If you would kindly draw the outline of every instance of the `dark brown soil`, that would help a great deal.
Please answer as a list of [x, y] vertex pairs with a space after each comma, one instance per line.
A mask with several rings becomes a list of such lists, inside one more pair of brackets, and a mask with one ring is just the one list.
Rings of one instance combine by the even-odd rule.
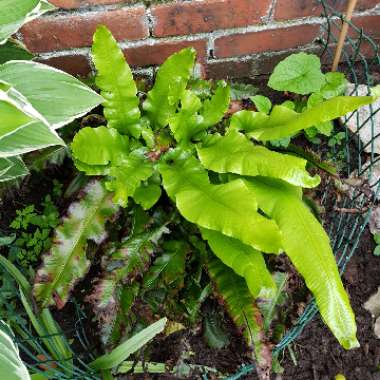
[[347, 268], [344, 278], [347, 290], [350, 295], [352, 305], [356, 314], [358, 329], [358, 338], [362, 347], [354, 350], [346, 351], [340, 347], [336, 340], [319, 319], [312, 322], [306, 327], [303, 333], [292, 346], [297, 362], [295, 367], [288, 351], [282, 364], [285, 368], [282, 380], [332, 380], [339, 373], [344, 374], [347, 380], [380, 380], [379, 368], [380, 360], [380, 340], [376, 338], [373, 332], [371, 315], [361, 306], [377, 289], [380, 284], [380, 258], [373, 255], [373, 242], [370, 234], [367, 230], [363, 235], [359, 247]]

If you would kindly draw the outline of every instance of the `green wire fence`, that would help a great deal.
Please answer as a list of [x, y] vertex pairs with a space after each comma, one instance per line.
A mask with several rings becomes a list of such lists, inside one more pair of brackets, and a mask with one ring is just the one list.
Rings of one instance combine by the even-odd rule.
[[[368, 118], [364, 121], [359, 118], [359, 113], [355, 112], [344, 119], [339, 128], [345, 133], [344, 144], [344, 166], [340, 174], [343, 179], [353, 174], [365, 181], [367, 191], [363, 191], [363, 187], [351, 187], [349, 194], [338, 199], [335, 194], [335, 187], [333, 183], [327, 183], [322, 198], [322, 203], [328, 211], [329, 225], [329, 236], [342, 274], [355, 251], [370, 217], [371, 208], [377, 197], [379, 180], [374, 180], [374, 168], [380, 159], [374, 152], [374, 143], [376, 138], [380, 138], [380, 127], [376, 133], [375, 115], [380, 109], [370, 105], [368, 109]], [[84, 326], [86, 318], [78, 304], [72, 301], [76, 322], [71, 331], [60, 335], [64, 339], [71, 355], [67, 358], [60, 358], [47, 349], [47, 342], [53, 343], [55, 337], [48, 334], [40, 336], [24, 325], [13, 327], [22, 357], [33, 373], [48, 374], [50, 379], [101, 380], [87, 364], [94, 359], [91, 354], [91, 346], [86, 337]], [[340, 70], [346, 72], [348, 79], [355, 85], [352, 93], [357, 93], [359, 85], [364, 85], [368, 89], [376, 84], [376, 74], [380, 72], [380, 61], [378, 41], [374, 41], [365, 31], [357, 27], [354, 22], [349, 22], [349, 32], [343, 49]], [[344, 16], [325, 1], [321, 0], [324, 11], [319, 43], [321, 48], [320, 53], [322, 61], [327, 64], [332, 62]], [[278, 355], [301, 334], [305, 327], [318, 313], [315, 303], [311, 302], [295, 325], [274, 348], [274, 354]], [[225, 380], [237, 380], [251, 373], [254, 369], [254, 365], [247, 365]], [[371, 140], [366, 142], [361, 141], [359, 132], [365, 128], [371, 129]], [[366, 210], [362, 213], [338, 212], [338, 209], [351, 209]], [[346, 124], [354, 122], [356, 129], [353, 133]]]

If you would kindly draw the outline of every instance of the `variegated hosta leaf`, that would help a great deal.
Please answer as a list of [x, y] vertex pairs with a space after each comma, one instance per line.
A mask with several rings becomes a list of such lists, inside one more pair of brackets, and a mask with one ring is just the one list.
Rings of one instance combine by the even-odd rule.
[[156, 128], [168, 125], [169, 119], [173, 116], [176, 111], [177, 105], [186, 87], [192, 73], [195, 60], [196, 52], [193, 48], [186, 48], [170, 56], [159, 68], [154, 86], [148, 93], [148, 95], [143, 105], [144, 110], [148, 113], [149, 117], [154, 124]]
[[282, 250], [281, 235], [275, 222], [266, 218], [258, 213], [254, 195], [245, 184], [243, 180], [239, 179], [225, 184], [215, 185], [210, 183], [207, 172], [195, 157], [186, 155], [177, 158], [173, 163], [163, 163], [159, 165], [159, 170], [162, 176], [165, 190], [175, 201], [178, 209], [185, 219], [202, 227], [218, 231], [228, 236], [233, 237], [257, 249], [270, 253], [277, 253]]
[[44, 307], [55, 303], [59, 309], [64, 306], [75, 283], [85, 275], [90, 265], [89, 261], [86, 257], [87, 240], [92, 240], [99, 244], [106, 238], [105, 223], [117, 212], [117, 207], [112, 203], [110, 195], [104, 188], [100, 182], [96, 181], [89, 184], [85, 189], [83, 198], [79, 201], [71, 205], [68, 212], [68, 216], [64, 218], [62, 223], [57, 229], [54, 238], [52, 247], [49, 253], [44, 256], [42, 267], [38, 270], [34, 286], [34, 294], [38, 302]]
[[209, 99], [205, 100], [203, 104], [202, 104], [200, 99], [190, 90], [185, 90], [181, 97], [181, 107], [179, 111], [169, 119], [169, 126], [175, 138], [178, 142], [189, 142], [192, 137], [199, 133], [220, 122], [228, 108], [230, 100], [230, 89], [224, 81], [219, 82], [214, 95]]
[[[257, 123], [258, 118], [252, 118], [254, 124], [245, 124], [248, 128], [245, 130], [249, 131], [248, 136], [260, 141], [276, 140], [291, 136], [300, 131], [311, 127], [320, 124], [333, 120], [350, 112], [354, 111], [362, 106], [373, 103], [378, 98], [375, 96], [339, 96], [327, 100], [303, 111], [302, 113], [298, 113], [284, 106], [278, 105], [273, 107], [271, 114], [267, 116], [266, 121]], [[265, 119], [261, 114], [260, 119]]]
[[303, 159], [291, 155], [273, 152], [262, 146], [256, 146], [243, 135], [235, 129], [232, 129], [224, 136], [217, 134], [211, 136], [199, 147], [197, 147], [198, 155], [203, 166], [210, 170], [221, 173], [233, 173], [248, 176], [263, 176], [279, 178], [297, 186], [308, 187], [306, 188], [318, 186], [320, 180], [319, 176], [311, 177], [306, 170], [307, 161]]
[[354, 314], [351, 308], [348, 296], [343, 286], [327, 234], [298, 195], [294, 191], [291, 186], [282, 181], [273, 179], [255, 178], [246, 182], [256, 196], [260, 207], [264, 212], [275, 220], [283, 234], [283, 245], [286, 253], [296, 268], [305, 279], [306, 284], [313, 294], [323, 319], [343, 347], [347, 349], [358, 347], [359, 343], [356, 338], [356, 326]]
[[30, 174], [28, 169], [20, 157], [14, 156], [16, 157], [4, 158], [0, 158], [0, 182], [8, 181]]
[[24, 96], [9, 84], [0, 79], [0, 116], [1, 120], [0, 133], [0, 157], [7, 157], [16, 156], [37, 149], [43, 148], [54, 145], [65, 145], [63, 141], [57, 134], [48, 124], [44, 117], [35, 109]]
[[0, 80], [7, 82], [25, 97], [39, 114], [41, 114], [48, 123], [51, 128], [55, 129], [59, 128], [84, 115], [103, 101], [103, 98], [82, 82], [70, 75], [64, 72], [40, 63], [29, 61], [11, 61], [0, 66]]
[[222, 298], [231, 317], [238, 328], [242, 330], [245, 338], [249, 346], [253, 345], [256, 359], [259, 368], [263, 371], [270, 371], [271, 367], [271, 357], [270, 346], [266, 341], [263, 328], [263, 321], [259, 310], [255, 303], [255, 299], [250, 292], [244, 279], [235, 273], [218, 259], [214, 258], [208, 262], [208, 271], [210, 276], [216, 287], [218, 293]]
[[110, 165], [108, 164], [117, 165], [121, 164], [128, 155], [129, 151], [129, 138], [120, 134], [116, 129], [101, 126], [96, 128], [87, 127], [80, 130], [78, 132], [74, 137], [71, 147], [73, 155], [76, 161], [79, 161], [86, 165], [105, 166], [104, 170]]
[[96, 83], [101, 91], [101, 95], [105, 98], [104, 107], [104, 113], [110, 128], [114, 128], [120, 132], [125, 134], [129, 134], [138, 139], [141, 133], [138, 122], [140, 118], [139, 100], [137, 96], [137, 90], [131, 70], [125, 59], [124, 55], [111, 33], [106, 26], [98, 26], [93, 38], [92, 55], [95, 66], [97, 70]]
[[14, 60], [29, 60], [33, 59], [33, 56], [25, 47], [20, 41], [12, 39], [9, 39], [4, 45], [0, 45], [0, 64], [6, 63], [7, 61]]
[[44, 13], [54, 9], [55, 7], [44, 0], [2, 0], [0, 6], [1, 6], [0, 21], [0, 45], [5, 43], [9, 37], [11, 37], [25, 23], [38, 17]]
[[251, 293], [254, 298], [272, 298], [275, 294], [276, 290], [276, 286], [267, 268], [263, 257], [261, 253], [253, 248], [237, 240], [224, 235], [219, 232], [205, 229], [201, 229], [202, 237], [207, 241], [215, 255], [226, 265], [233, 269], [235, 273], [244, 278]]
[[128, 202], [128, 198], [134, 195], [136, 189], [140, 186], [141, 182], [147, 180], [153, 173], [153, 164], [145, 155], [146, 151], [144, 147], [131, 152], [123, 161], [120, 166], [112, 166], [109, 171], [110, 178], [106, 183], [106, 187], [109, 191], [113, 191], [114, 193], [113, 201], [123, 207], [126, 207]]

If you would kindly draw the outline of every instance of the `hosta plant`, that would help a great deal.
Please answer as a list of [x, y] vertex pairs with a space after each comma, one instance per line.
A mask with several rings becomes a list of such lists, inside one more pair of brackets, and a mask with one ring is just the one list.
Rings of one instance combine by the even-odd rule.
[[25, 153], [53, 146], [66, 146], [56, 130], [72, 121], [76, 118], [85, 114], [100, 103], [102, 98], [84, 84], [72, 76], [43, 64], [29, 61], [33, 56], [18, 43], [9, 38], [25, 23], [55, 8], [45, 0], [2, 0], [0, 4], [0, 116], [2, 123], [0, 130], [0, 183], [24, 176], [29, 172], [21, 157]]
[[[272, 106], [256, 96], [257, 111], [239, 111], [228, 120], [224, 120], [230, 101], [230, 88], [224, 81], [220, 81], [209, 96], [200, 97], [188, 86], [196, 59], [194, 49], [188, 48], [173, 54], [159, 69], [152, 89], [144, 96], [138, 93], [131, 71], [120, 48], [106, 27], [102, 26], [96, 30], [92, 51], [93, 59], [97, 71], [96, 82], [102, 94], [106, 126], [82, 128], [75, 136], [71, 145], [73, 159], [77, 168], [88, 175], [103, 178], [94, 185], [96, 196], [88, 187], [86, 197], [73, 208], [62, 226], [57, 231], [56, 243], [38, 273], [34, 289], [35, 296], [42, 305], [57, 304], [60, 308], [64, 305], [75, 282], [84, 276], [89, 266], [85, 250], [87, 239], [102, 242], [102, 226], [116, 208], [137, 204], [146, 210], [154, 209], [164, 191], [184, 219], [196, 226], [216, 257], [209, 260], [209, 272], [237, 325], [254, 331], [259, 319], [255, 300], [271, 302], [278, 294], [276, 284], [266, 265], [265, 255], [287, 254], [313, 294], [323, 319], [345, 349], [357, 347], [355, 318], [339, 275], [327, 234], [302, 199], [303, 189], [317, 187], [321, 179], [307, 171], [307, 161], [293, 154], [284, 154], [268, 149], [266, 142], [290, 137], [296, 133], [331, 121], [375, 100], [376, 96], [351, 97], [337, 96], [321, 99], [303, 110], [295, 110], [287, 104]], [[132, 291], [135, 277], [146, 272], [157, 241], [166, 231], [145, 228], [135, 232], [107, 253], [106, 265], [114, 270], [101, 281], [94, 298], [107, 321], [108, 312], [115, 312], [115, 295], [126, 288]], [[293, 87], [301, 93], [319, 91], [328, 74], [303, 78], [307, 83], [293, 82]], [[169, 253], [188, 249], [174, 242], [165, 249]], [[236, 275], [239, 281], [231, 281], [227, 271]], [[262, 360], [262, 372], [266, 374], [267, 360]], [[260, 334], [253, 332], [251, 337], [261, 339]], [[160, 260], [170, 263], [170, 256]], [[163, 266], [157, 258], [154, 265]], [[256, 345], [255, 353], [263, 351]], [[315, 62], [318, 58], [306, 55]]]

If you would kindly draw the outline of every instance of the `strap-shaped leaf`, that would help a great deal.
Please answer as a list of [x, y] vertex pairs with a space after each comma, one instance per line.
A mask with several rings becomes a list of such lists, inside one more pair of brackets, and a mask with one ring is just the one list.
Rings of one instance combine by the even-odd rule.
[[76, 159], [88, 165], [97, 165], [106, 166], [111, 163], [114, 165], [120, 164], [127, 156], [129, 152], [129, 142], [128, 137], [120, 134], [116, 129], [101, 126], [96, 128], [87, 127], [80, 130], [74, 137], [71, 147], [73, 155]]
[[202, 227], [218, 231], [228, 236], [233, 237], [257, 249], [267, 252], [277, 253], [281, 251], [281, 236], [276, 223], [266, 218], [257, 212], [257, 206], [254, 195], [245, 184], [243, 180], [239, 179], [225, 184], [217, 185], [210, 184], [207, 173], [193, 156], [185, 156], [178, 158], [173, 164], [160, 164], [159, 169], [162, 175], [164, 186], [170, 197], [174, 198], [178, 209], [184, 218]]
[[186, 243], [182, 241], [173, 241], [164, 242], [163, 248], [165, 252], [156, 258], [153, 264], [144, 277], [144, 287], [149, 288], [154, 287], [158, 278], [161, 278], [167, 286], [175, 287], [178, 290], [183, 287], [184, 279], [186, 255], [189, 249]]
[[103, 101], [103, 98], [92, 90], [82, 82], [70, 75], [46, 65], [40, 63], [29, 61], [13, 61], [0, 65], [0, 79], [10, 84], [18, 91], [23, 94], [31, 104], [48, 122], [51, 127], [56, 129], [65, 125], [77, 118], [84, 115]]
[[112, 166], [109, 171], [110, 178], [106, 183], [106, 188], [110, 191], [115, 192], [113, 201], [123, 207], [126, 207], [128, 202], [128, 198], [134, 195], [136, 189], [140, 186], [141, 182], [147, 180], [153, 173], [153, 164], [145, 155], [146, 151], [144, 148], [140, 148], [131, 152], [124, 160], [121, 166]]
[[220, 134], [215, 134], [205, 141], [201, 147], [197, 147], [198, 155], [203, 166], [210, 170], [221, 173], [233, 173], [248, 176], [265, 176], [279, 178], [297, 186], [307, 187], [308, 188], [317, 186], [320, 181], [319, 176], [312, 177], [306, 170], [306, 160], [291, 155], [274, 152], [262, 146], [256, 146], [243, 135], [239, 133], [236, 129], [231, 129], [223, 138]]
[[327, 100], [311, 108], [308, 108], [301, 113], [295, 112], [284, 106], [275, 106], [265, 122], [259, 125], [251, 126], [249, 136], [261, 141], [276, 140], [290, 136], [304, 129], [333, 120], [350, 112], [354, 111], [362, 106], [370, 104], [376, 100], [377, 96], [339, 96]]
[[267, 268], [263, 257], [261, 253], [253, 248], [237, 240], [224, 235], [219, 232], [205, 229], [201, 229], [202, 236], [208, 243], [215, 255], [226, 265], [233, 269], [235, 273], [244, 278], [250, 291], [254, 298], [272, 298], [275, 294], [276, 290], [276, 286]]
[[186, 48], [170, 56], [160, 67], [158, 71], [155, 83], [151, 91], [148, 92], [148, 96], [143, 105], [144, 109], [148, 112], [150, 118], [157, 127], [163, 127], [167, 125], [171, 116], [175, 113], [179, 99], [180, 99], [190, 77], [193, 69], [196, 53], [193, 48]]
[[350, 305], [348, 296], [343, 286], [327, 234], [309, 210], [291, 188], [291, 186], [279, 180], [258, 178], [247, 181], [248, 185], [256, 195], [260, 208], [277, 222], [282, 232], [284, 249], [296, 268], [304, 278], [307, 286], [314, 295], [322, 317], [342, 346], [347, 349], [357, 347], [359, 344], [356, 338], [356, 327], [354, 315]]
[[220, 122], [223, 118], [228, 109], [230, 101], [230, 88], [225, 81], [218, 81], [217, 88], [213, 96], [209, 99], [205, 100], [201, 114], [203, 121], [204, 130]]
[[96, 83], [101, 91], [101, 95], [105, 98], [104, 107], [104, 112], [110, 128], [114, 128], [125, 134], [129, 134], [137, 138], [140, 136], [140, 129], [138, 123], [140, 118], [139, 101], [137, 94], [137, 90], [131, 70], [125, 59], [124, 55], [111, 33], [106, 26], [99, 26], [94, 35], [92, 50], [92, 57], [97, 70]]
[[187, 143], [193, 136], [200, 132], [205, 130], [221, 121], [228, 108], [230, 100], [230, 90], [225, 81], [220, 81], [216, 90], [210, 99], [205, 100], [203, 104], [196, 94], [190, 90], [184, 90], [181, 99], [181, 107], [178, 113], [174, 114], [169, 120], [169, 126], [174, 135], [175, 139], [179, 142], [183, 142]]
[[86, 257], [87, 240], [94, 240], [98, 245], [106, 238], [105, 225], [106, 221], [115, 213], [117, 209], [111, 200], [109, 195], [100, 182], [92, 182], [85, 188], [85, 196], [79, 202], [75, 203], [70, 206], [68, 216], [64, 218], [63, 223], [57, 228], [52, 248], [49, 253], [44, 256], [42, 267], [38, 270], [34, 287], [34, 293], [37, 300], [44, 306], [50, 305], [55, 303], [59, 309], [63, 307], [68, 299], [71, 290], [77, 281], [85, 275], [90, 265], [89, 261]]
[[6, 42], [7, 39], [12, 35], [25, 23], [41, 15], [46, 12], [54, 9], [55, 7], [44, 0], [2, 0], [1, 3], [0, 26], [0, 45]]
[[244, 336], [249, 346], [253, 345], [255, 353], [256, 360], [259, 367], [265, 369], [270, 370], [271, 366], [271, 353], [266, 343], [263, 328], [263, 321], [259, 310], [255, 303], [255, 299], [250, 292], [244, 279], [235, 273], [218, 259], [214, 258], [208, 262], [208, 272], [213, 282], [215, 283], [217, 291], [225, 302], [228, 312], [238, 328], [243, 331]]

